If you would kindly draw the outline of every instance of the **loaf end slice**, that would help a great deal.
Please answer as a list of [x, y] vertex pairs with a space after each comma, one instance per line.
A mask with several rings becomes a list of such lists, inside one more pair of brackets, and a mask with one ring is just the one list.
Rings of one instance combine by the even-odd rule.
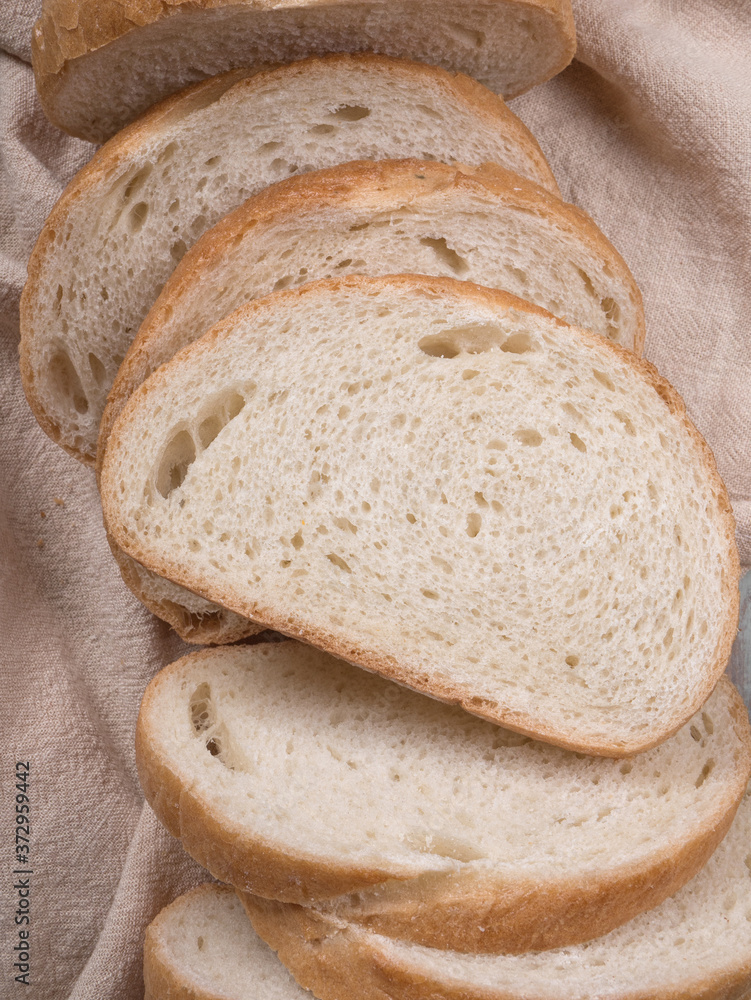
[[[103, 142], [155, 102], [205, 77], [240, 67], [254, 70], [269, 63], [285, 63], [330, 52], [360, 52], [367, 50], [414, 60], [467, 74], [509, 98], [554, 75], [568, 65], [575, 51], [575, 28], [569, 0], [458, 0], [449, 13], [441, 0], [385, 0], [374, 9], [367, 3], [305, 2], [293, 5], [249, 2], [245, 0], [184, 0], [158, 5], [135, 0], [45, 0], [32, 37], [33, 68], [42, 105], [49, 119], [65, 131], [93, 142]], [[134, 60], [140, 68], [133, 74]]]

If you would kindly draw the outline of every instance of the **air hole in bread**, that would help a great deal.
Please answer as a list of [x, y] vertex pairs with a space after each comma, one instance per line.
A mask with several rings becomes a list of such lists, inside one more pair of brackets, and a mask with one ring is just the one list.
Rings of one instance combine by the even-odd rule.
[[439, 599], [439, 594], [433, 590], [427, 589], [422, 589], [421, 592], [426, 598], [431, 600], [435, 600]]
[[273, 287], [272, 291], [279, 291], [285, 289], [292, 283], [293, 277], [289, 275], [287, 275], [277, 280]]
[[471, 538], [476, 537], [480, 532], [482, 525], [482, 519], [480, 514], [474, 512], [467, 515], [467, 525], [466, 529], [467, 535]]
[[614, 415], [624, 426], [626, 433], [632, 436], [636, 436], [636, 430], [629, 416], [624, 411], [614, 411]]
[[473, 354], [481, 354], [497, 348], [503, 349], [514, 338], [507, 338], [498, 327], [489, 324], [459, 327], [423, 337], [418, 343], [419, 349], [428, 356], [449, 359], [457, 357], [460, 353]]
[[162, 151], [159, 155], [156, 161], [157, 165], [162, 165], [172, 159], [178, 148], [177, 142], [170, 142]]
[[701, 787], [705, 780], [711, 773], [715, 765], [715, 760], [710, 757], [704, 765], [695, 783], [697, 788]]
[[329, 561], [340, 569], [348, 573], [352, 572], [350, 566], [341, 557], [334, 553], [329, 553], [326, 557]]
[[577, 450], [583, 453], [587, 452], [587, 447], [584, 441], [575, 433], [571, 432], [569, 435], [571, 443]]
[[714, 731], [714, 726], [711, 718], [706, 712], [702, 712], [702, 719], [705, 731], [708, 735], [713, 735]]
[[310, 134], [321, 135], [326, 135], [334, 133], [337, 130], [335, 125], [321, 123], [312, 127], [308, 130]]
[[597, 381], [610, 391], [615, 391], [615, 385], [607, 374], [593, 368], [592, 373]]
[[244, 396], [234, 390], [230, 390], [219, 395], [212, 400], [210, 412], [203, 419], [199, 425], [198, 432], [199, 441], [203, 449], [208, 448], [223, 428], [241, 412], [246, 402]]
[[132, 207], [128, 215], [128, 227], [132, 233], [136, 233], [141, 229], [149, 214], [149, 207], [148, 202], [140, 201]]
[[191, 465], [195, 461], [196, 455], [195, 443], [190, 433], [186, 430], [182, 430], [171, 439], [163, 453], [156, 479], [156, 485], [159, 492], [165, 499], [182, 484]]
[[371, 110], [367, 107], [359, 105], [342, 105], [332, 111], [330, 116], [342, 121], [353, 122], [361, 120], [367, 117], [371, 114]]
[[542, 444], [543, 439], [541, 434], [535, 429], [524, 428], [515, 431], [513, 435], [515, 439], [525, 446], [536, 447]]
[[126, 202], [132, 198], [144, 185], [153, 169], [153, 165], [149, 163], [144, 166], [129, 178], [126, 185], [122, 199]]
[[101, 360], [93, 353], [89, 352], [88, 359], [90, 370], [97, 384], [102, 385], [106, 380], [107, 375], [105, 367]]
[[443, 120], [443, 117], [440, 112], [433, 108], [427, 105], [423, 104], [417, 104], [416, 107], [417, 110], [430, 117], [434, 118], [438, 120]]
[[205, 165], [211, 167], [219, 164], [222, 160], [222, 155], [215, 155], [205, 160]]
[[458, 254], [455, 250], [448, 246], [446, 238], [433, 238], [425, 237], [420, 239], [421, 245], [426, 246], [433, 250], [437, 258], [445, 265], [456, 275], [460, 277], [466, 274], [469, 270], [469, 266], [466, 260]]
[[565, 658], [566, 664], [571, 667], [575, 667], [579, 665], [580, 661], [579, 657], [575, 655], [570, 655]]
[[479, 48], [486, 42], [486, 36], [484, 32], [468, 28], [464, 25], [456, 23], [450, 23], [446, 25], [446, 33], [462, 46], [473, 48]]
[[187, 251], [187, 245], [183, 239], [178, 239], [170, 246], [170, 257], [177, 265]]
[[203, 949], [204, 945], [204, 939], [202, 936], [198, 936], [196, 944], [197, 944], [197, 948], [199, 951]]
[[215, 712], [209, 683], [202, 683], [197, 687], [192, 696], [189, 703], [190, 720], [195, 733], [199, 734], [208, 730], [215, 723]]
[[282, 146], [282, 142], [278, 141], [270, 141], [265, 143], [258, 148], [256, 152], [260, 154], [270, 153], [276, 150]]
[[76, 368], [66, 351], [59, 349], [53, 356], [49, 366], [52, 385], [56, 394], [64, 400], [71, 404], [78, 414], [85, 414], [90, 407]]

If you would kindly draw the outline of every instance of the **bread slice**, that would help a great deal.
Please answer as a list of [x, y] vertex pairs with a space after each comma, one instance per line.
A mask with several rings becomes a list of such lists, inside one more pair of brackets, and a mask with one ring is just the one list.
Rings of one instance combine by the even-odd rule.
[[316, 282], [248, 304], [162, 367], [131, 397], [110, 435], [100, 481], [106, 527], [123, 550], [148, 568], [248, 618], [513, 729], [572, 749], [621, 757], [655, 745], [678, 729], [705, 701], [724, 669], [737, 623], [739, 566], [729, 502], [707, 446], [686, 416], [683, 402], [652, 366], [599, 336], [572, 327], [513, 296], [450, 279], [397, 276]]
[[144, 946], [144, 964], [145, 1000], [310, 1000], [310, 994], [298, 986], [270, 949], [255, 935], [239, 900], [231, 889], [207, 883], [183, 895], [162, 910], [146, 930]]
[[152, 372], [240, 305], [280, 289], [346, 273], [377, 274], [416, 273], [460, 278], [516, 294], [567, 320], [641, 353], [646, 332], [640, 292], [625, 262], [588, 216], [536, 185], [490, 163], [476, 169], [415, 160], [350, 163], [279, 182], [250, 199], [204, 234], [182, 260], [150, 310], [116, 376], [100, 428], [99, 449], [105, 444], [114, 420], [131, 394]]
[[106, 139], [155, 102], [204, 77], [239, 67], [257, 68], [270, 62], [285, 63], [312, 55], [369, 50], [417, 60], [466, 73], [509, 98], [553, 76], [569, 63], [575, 51], [575, 32], [570, 0], [457, 0], [448, 8], [439, 0], [383, 0], [377, 4], [336, 0], [301, 0], [297, 3], [250, 0], [172, 0], [167, 4], [155, 4], [147, 0], [45, 0], [32, 39], [33, 66], [42, 105], [49, 119], [69, 133], [98, 143]]
[[111, 141], [71, 182], [47, 221], [32, 254], [21, 306], [21, 365], [25, 391], [40, 424], [53, 439], [79, 459], [93, 464], [100, 419], [114, 376], [141, 323], [182, 254], [209, 227], [255, 192], [293, 173], [309, 171], [356, 159], [423, 157], [474, 165], [494, 161], [556, 188], [536, 141], [502, 101], [474, 82], [434, 68], [373, 56], [318, 58], [247, 77], [234, 73], [211, 80], [160, 105]]
[[137, 762], [144, 793], [160, 819], [196, 860], [218, 877], [244, 890], [297, 903], [330, 899], [320, 912], [424, 944], [470, 951], [518, 951], [555, 947], [599, 935], [663, 900], [695, 874], [725, 834], [751, 774], [751, 731], [742, 701], [730, 682], [723, 679], [703, 710], [664, 745], [626, 762], [585, 757], [528, 739], [351, 667], [300, 643], [290, 642], [219, 649], [192, 654], [162, 671], [146, 690], [137, 725]]
[[[640, 293], [625, 263], [587, 215], [513, 173], [488, 164], [474, 172], [437, 163], [407, 160], [353, 163], [283, 181], [251, 199], [206, 233], [181, 261], [146, 318], [117, 375], [100, 426], [98, 457], [100, 463], [113, 422], [134, 389], [153, 371], [239, 305], [282, 287], [350, 272], [384, 274], [408, 271], [460, 277], [488, 286], [504, 288], [641, 353], [644, 337], [644, 319]], [[145, 586], [168, 588], [154, 580], [145, 582], [141, 571], [135, 594], [163, 618], [164, 600], [153, 601]], [[233, 639], [237, 632], [217, 624], [211, 640]], [[170, 595], [168, 611], [191, 601], [176, 591]], [[181, 628], [183, 638], [203, 639], [206, 631], [199, 625], [190, 636]], [[217, 610], [209, 622], [220, 621], [225, 613]], [[113, 546], [120, 565], [128, 559]]]
[[480, 1000], [730, 1000], [746, 1000], [751, 994], [751, 899], [751, 793], [746, 793], [729, 833], [704, 869], [672, 898], [608, 934], [580, 946], [522, 955], [467, 955], [407, 944], [329, 919], [305, 908], [246, 896], [243, 900], [257, 932], [274, 948], [298, 981], [322, 1000]]

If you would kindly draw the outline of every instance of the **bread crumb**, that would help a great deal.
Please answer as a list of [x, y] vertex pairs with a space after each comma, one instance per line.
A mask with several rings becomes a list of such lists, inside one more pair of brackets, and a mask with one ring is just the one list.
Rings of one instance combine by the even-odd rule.
[[64, 506], [65, 502], [62, 498], [58, 497], [54, 497], [54, 503], [59, 506]]
[[44, 510], [41, 510], [40, 513], [41, 518], [44, 519], [46, 516], [46, 514]]
[[40, 549], [44, 548], [44, 540], [40, 537], [37, 541], [37, 547]]

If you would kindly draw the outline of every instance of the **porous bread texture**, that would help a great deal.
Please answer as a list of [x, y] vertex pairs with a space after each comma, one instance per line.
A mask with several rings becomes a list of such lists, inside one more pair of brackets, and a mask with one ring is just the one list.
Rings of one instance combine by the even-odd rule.
[[34, 28], [31, 51], [37, 86], [45, 113], [55, 124], [74, 135], [101, 143], [155, 102], [193, 82], [229, 69], [290, 61], [331, 52], [361, 52], [367, 50], [421, 61], [468, 74], [509, 98], [556, 74], [570, 62], [575, 50], [575, 32], [570, 0], [459, 0], [448, 7], [440, 0], [384, 0], [376, 4], [335, 0], [100, 0], [44, 0], [42, 14]]
[[138, 328], [180, 258], [205, 230], [251, 195], [284, 177], [358, 159], [419, 157], [475, 165], [494, 160], [556, 188], [536, 141], [502, 101], [474, 82], [434, 68], [372, 56], [341, 56], [307, 61], [238, 79], [238, 73], [212, 80], [159, 106], [110, 142], [70, 183], [47, 221], [32, 254], [21, 306], [21, 364], [25, 392], [41, 426], [55, 441], [79, 459], [93, 464], [99, 425], [109, 388]]
[[640, 292], [625, 262], [586, 214], [517, 175], [488, 163], [476, 169], [415, 160], [349, 163], [277, 183], [243, 204], [203, 235], [181, 261], [147, 315], [116, 376], [100, 428], [98, 451], [103, 449], [116, 416], [136, 387], [161, 365], [243, 303], [281, 289], [348, 273], [376, 275], [416, 273], [459, 278], [514, 293], [575, 325], [583, 326], [641, 354], [646, 330]]
[[751, 795], [747, 791], [727, 836], [702, 871], [673, 897], [608, 934], [579, 946], [522, 955], [470, 955], [407, 944], [324, 918], [305, 908], [246, 896], [242, 898], [256, 931], [274, 948], [298, 981], [325, 1000], [512, 1000], [747, 1000], [751, 990]]
[[573, 328], [511, 295], [448, 279], [396, 276], [318, 282], [247, 304], [157, 371], [130, 399], [111, 433], [100, 481], [106, 527], [126, 553], [159, 574], [258, 622], [518, 731], [585, 752], [622, 756], [656, 745], [681, 726], [705, 701], [725, 667], [737, 622], [739, 565], [729, 502], [709, 449], [686, 416], [682, 400], [652, 366], [597, 335]]
[[181, 896], [162, 910], [146, 930], [144, 946], [144, 1000], [310, 1000], [310, 994], [299, 986], [273, 953], [254, 932], [239, 900], [230, 888], [207, 883]]
[[288, 642], [218, 649], [193, 654], [163, 670], [146, 690], [137, 725], [137, 763], [145, 795], [162, 821], [201, 865], [242, 890], [295, 902], [308, 902], [352, 892], [358, 895], [331, 900], [323, 912], [430, 945], [474, 951], [524, 951], [585, 940], [610, 929], [663, 900], [699, 871], [727, 829], [751, 774], [751, 732], [740, 695], [723, 679], [701, 712], [666, 743], [629, 761], [585, 757], [531, 740], [352, 667], [307, 646]]
[[[640, 353], [644, 338], [644, 318], [640, 293], [624, 261], [587, 215], [516, 175], [495, 166], [457, 169], [440, 163], [406, 160], [352, 163], [280, 182], [243, 204], [204, 235], [184, 257], [147, 316], [116, 377], [100, 425], [96, 463], [101, 464], [112, 423], [135, 388], [159, 366], [241, 304], [284, 287], [348, 273], [384, 274], [406, 272], [456, 276], [484, 285], [506, 289]], [[216, 642], [234, 635], [233, 631], [220, 629], [212, 638]], [[180, 594], [176, 587], [170, 602], [179, 607]]]

